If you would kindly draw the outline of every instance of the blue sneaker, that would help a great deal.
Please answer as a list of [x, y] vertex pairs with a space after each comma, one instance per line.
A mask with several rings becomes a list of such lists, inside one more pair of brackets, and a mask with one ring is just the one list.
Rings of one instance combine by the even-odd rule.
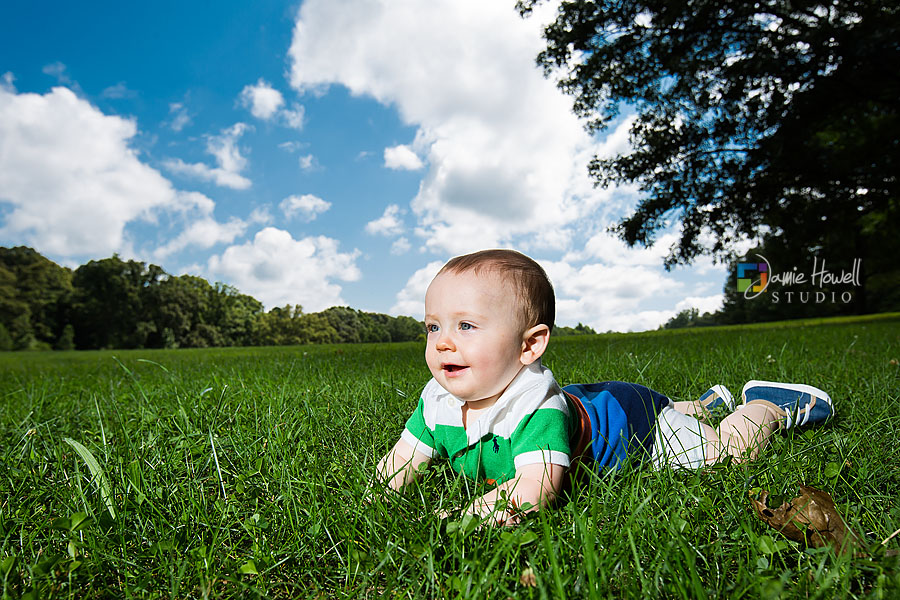
[[789, 384], [754, 380], [746, 383], [742, 391], [743, 403], [767, 403], [782, 420], [783, 428], [788, 429], [797, 426], [822, 423], [834, 416], [835, 411], [831, 399], [827, 393], [815, 387], [801, 384]]
[[712, 411], [717, 409], [724, 408], [730, 411], [734, 409], [734, 400], [731, 393], [722, 385], [715, 385], [705, 392], [698, 400], [699, 404], [707, 411]]

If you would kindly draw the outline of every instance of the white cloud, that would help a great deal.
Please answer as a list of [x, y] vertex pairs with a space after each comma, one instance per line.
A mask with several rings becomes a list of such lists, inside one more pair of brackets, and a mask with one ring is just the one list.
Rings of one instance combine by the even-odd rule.
[[180, 159], [170, 159], [163, 162], [163, 166], [173, 172], [207, 181], [211, 181], [220, 186], [241, 190], [249, 188], [252, 184], [250, 180], [240, 174], [246, 167], [247, 161], [237, 144], [238, 139], [249, 129], [246, 124], [239, 122], [222, 131], [220, 135], [207, 137], [207, 152], [213, 155], [219, 167], [212, 168], [202, 163], [186, 163]]
[[240, 94], [239, 99], [244, 108], [248, 108], [253, 116], [262, 120], [270, 120], [284, 104], [284, 99], [281, 93], [277, 89], [272, 88], [270, 84], [262, 79], [259, 79], [256, 85], [248, 85], [244, 87]]
[[396, 296], [396, 302], [389, 311], [391, 315], [406, 315], [419, 319], [424, 316], [424, 299], [427, 288], [444, 263], [440, 261], [433, 261], [424, 267], [417, 270], [409, 279], [404, 287]]
[[315, 219], [318, 215], [325, 212], [331, 207], [332, 204], [312, 194], [306, 194], [301, 196], [292, 195], [284, 199], [279, 206], [286, 218], [291, 219], [297, 217], [306, 222], [310, 222]]
[[180, 234], [151, 253], [158, 260], [189, 246], [208, 248], [218, 243], [229, 243], [242, 234], [247, 225], [235, 217], [223, 225], [212, 218], [215, 202], [201, 193], [178, 191], [157, 171], [142, 163], [129, 143], [138, 131], [134, 120], [106, 115], [66, 88], [58, 87], [45, 94], [18, 94], [9, 86], [0, 86], [0, 203], [3, 220], [0, 224], [0, 238], [36, 247], [41, 252], [63, 257], [104, 256], [117, 252], [124, 257], [141, 259], [126, 231], [128, 224], [138, 221], [156, 223], [159, 216], [166, 215], [183, 226]]
[[59, 83], [65, 84], [72, 83], [67, 73], [67, 68], [65, 64], [59, 61], [58, 61], [45, 65], [42, 69], [43, 73], [57, 79]]
[[105, 88], [101, 93], [101, 97], [111, 99], [133, 98], [137, 96], [136, 92], [128, 88], [124, 82], [120, 82], [115, 85]]
[[[684, 279], [684, 273], [666, 272], [659, 263], [641, 264], [644, 259], [618, 262], [622, 255], [612, 254], [605, 260], [590, 259], [586, 262], [551, 261], [538, 259], [550, 278], [556, 294], [557, 324], [574, 325], [580, 321], [598, 331], [641, 331], [657, 328], [682, 309], [695, 307], [702, 312], [714, 311], [721, 306], [722, 294], [685, 296], [688, 291], [696, 293], [695, 283]], [[424, 310], [424, 295], [428, 285], [443, 263], [433, 262], [412, 275], [405, 286], [397, 295], [391, 314], [421, 315]]]
[[670, 231], [660, 236], [656, 244], [650, 248], [628, 246], [615, 235], [603, 230], [588, 238], [581, 250], [567, 253], [558, 261], [540, 261], [553, 281], [557, 296], [557, 321], [563, 324], [585, 323], [600, 331], [637, 331], [656, 328], [684, 308], [698, 308], [702, 313], [716, 311], [722, 305], [722, 293], [701, 295], [720, 286], [725, 272], [720, 268], [712, 269], [707, 266], [709, 259], [705, 257], [698, 259], [699, 268], [665, 270], [662, 265], [671, 244], [677, 240], [677, 234]]
[[[635, 332], [653, 330], [658, 329], [660, 325], [669, 320], [675, 313], [671, 311], [663, 310], [645, 310], [632, 313], [627, 313], [620, 316], [616, 319], [614, 328], [608, 329], [613, 331], [628, 332]], [[597, 330], [600, 331], [609, 331], [607, 330]]]
[[201, 163], [186, 163], [180, 159], [170, 159], [163, 162], [163, 166], [171, 172], [207, 181], [211, 181], [220, 186], [235, 189], [248, 189], [251, 185], [251, 181], [237, 173], [231, 172], [221, 168], [213, 168]]
[[698, 309], [701, 315], [708, 312], [715, 312], [723, 306], [724, 295], [720, 293], [708, 296], [690, 296], [683, 299], [675, 305], [675, 311], [676, 313], [686, 309], [690, 309], [694, 308]]
[[630, 247], [616, 235], [605, 230], [601, 230], [590, 237], [584, 244], [583, 248], [567, 253], [563, 260], [569, 262], [591, 260], [601, 260], [608, 264], [614, 264], [622, 266], [633, 266], [656, 267], [661, 266], [668, 251], [669, 246], [675, 241], [676, 235], [669, 233], [660, 236], [655, 244], [648, 248], [638, 245]]
[[316, 157], [312, 154], [308, 154], [300, 157], [299, 156], [298, 163], [302, 171], [312, 171], [318, 169], [320, 166]]
[[253, 224], [258, 224], [267, 225], [273, 222], [270, 205], [266, 204], [261, 206], [256, 207], [252, 210], [248, 220]]
[[420, 158], [409, 146], [403, 145], [392, 146], [384, 149], [384, 161], [385, 167], [396, 170], [420, 170], [424, 165]]
[[286, 109], [280, 112], [281, 118], [286, 126], [298, 130], [302, 130], [305, 120], [305, 111], [304, 107], [298, 104], [294, 103], [291, 109]]
[[168, 123], [168, 125], [173, 131], [178, 132], [191, 123], [191, 119], [183, 103], [169, 103], [169, 112], [171, 119]]
[[[314, 171], [320, 169], [321, 167], [318, 160], [313, 153], [298, 156], [298, 164], [301, 170], [305, 172]], [[309, 146], [309, 144], [297, 141], [282, 142], [278, 147], [290, 153], [298, 152], [298, 151]]]
[[599, 331], [618, 331], [641, 330], [656, 327], [675, 313], [670, 309], [652, 309], [648, 304], [661, 298], [676, 298], [683, 294], [684, 285], [671, 275], [663, 273], [660, 268], [622, 264], [591, 263], [575, 266], [563, 261], [540, 261], [553, 283], [557, 298], [557, 322], [562, 323], [582, 322]]
[[599, 155], [606, 156], [612, 156], [632, 151], [630, 140], [630, 130], [635, 120], [635, 115], [629, 115], [620, 121], [603, 140], [598, 145], [596, 150]]
[[219, 223], [210, 215], [191, 222], [176, 238], [155, 250], [154, 255], [155, 260], [162, 260], [190, 246], [195, 246], [203, 249], [207, 249], [222, 243], [231, 243], [238, 237], [244, 234], [247, 228], [247, 223], [233, 216], [227, 223]]
[[360, 273], [355, 263], [360, 252], [339, 252], [339, 241], [322, 236], [294, 240], [288, 232], [268, 226], [256, 234], [252, 241], [229, 247], [220, 255], [209, 258], [208, 269], [210, 275], [229, 282], [242, 291], [260, 300], [268, 308], [290, 304], [301, 304], [305, 312], [315, 312], [333, 306], [346, 304], [341, 296], [341, 287], [334, 280], [354, 281], [359, 279]]
[[247, 131], [248, 127], [246, 124], [238, 122], [231, 127], [222, 131], [221, 135], [217, 136], [209, 136], [207, 146], [207, 151], [214, 156], [221, 169], [230, 172], [237, 173], [244, 169], [246, 165], [246, 160], [241, 154], [236, 141]]
[[16, 93], [10, 84], [0, 87], [0, 203], [2, 219], [0, 237], [10, 243], [25, 243], [43, 252], [62, 256], [107, 255], [127, 247], [125, 228], [131, 221], [152, 219], [156, 211], [178, 209], [179, 199], [176, 190], [158, 171], [142, 163], [129, 144], [138, 131], [134, 120], [104, 114], [67, 88], [56, 87], [46, 94]]
[[248, 85], [244, 87], [239, 96], [239, 101], [242, 106], [249, 109], [253, 116], [264, 121], [269, 121], [276, 118], [286, 126], [298, 130], [302, 129], [304, 122], [305, 108], [295, 102], [290, 109], [284, 107], [285, 101], [281, 92], [275, 89], [261, 77], [255, 85]]
[[397, 109], [404, 122], [419, 127], [414, 142], [406, 151], [385, 152], [385, 162], [395, 168], [417, 166], [413, 157], [427, 165], [417, 194], [410, 206], [418, 224], [415, 232], [429, 249], [440, 254], [463, 252], [488, 246], [509, 246], [527, 240], [536, 247], [563, 249], [569, 245], [570, 225], [587, 216], [602, 218], [621, 215], [621, 200], [611, 191], [595, 189], [587, 173], [587, 163], [595, 153], [621, 145], [619, 140], [610, 141], [607, 149], [589, 135], [571, 111], [571, 102], [533, 63], [543, 44], [540, 34], [541, 20], [550, 16], [552, 7], [529, 19], [520, 18], [511, 4], [468, 0], [438, 0], [424, 4], [410, 0], [386, 2], [308, 0], [301, 5], [290, 51], [292, 85], [300, 91], [321, 92], [333, 83], [347, 87], [353, 94], [368, 96]]
[[391, 236], [400, 234], [403, 230], [403, 224], [401, 218], [404, 211], [396, 204], [391, 204], [386, 207], [382, 216], [375, 220], [368, 222], [365, 227], [366, 232], [373, 235], [378, 235]]
[[[247, 231], [248, 222], [233, 216], [225, 223], [217, 222], [213, 215], [215, 204], [209, 197], [197, 192], [177, 192], [176, 217], [180, 216], [184, 223], [182, 231], [173, 239], [153, 251], [154, 259], [162, 261], [170, 256], [191, 246], [206, 250], [218, 244], [231, 243]], [[249, 222], [254, 222], [252, 214]]]
[[401, 255], [405, 253], [410, 250], [411, 246], [409, 240], [405, 237], [398, 237], [393, 243], [389, 252], [394, 255]]
[[[544, 46], [541, 27], [555, 16], [556, 3], [543, 3], [530, 19], [521, 19], [511, 4], [473, 0], [395, 0], [391, 2], [306, 0], [299, 10], [289, 53], [291, 85], [300, 93], [325, 94], [332, 85], [344, 86], [352, 95], [367, 96], [396, 111], [403, 122], [417, 129], [413, 142], [384, 149], [385, 167], [423, 170], [418, 190], [409, 206], [415, 246], [444, 257], [489, 247], [515, 247], [539, 257], [543, 252], [556, 258], [543, 262], [557, 287], [560, 323], [583, 322], [601, 330], [639, 330], [658, 327], [675, 313], [675, 304], [690, 293], [706, 299], [706, 284], [660, 268], [675, 234], [663, 231], [654, 248], [629, 248], [602, 230], [632, 210], [639, 191], [633, 187], [595, 188], [586, 168], [593, 157], [627, 152], [632, 117], [626, 116], [603, 137], [590, 135], [572, 111], [572, 102], [535, 65], [534, 58]], [[425, 288], [440, 264], [435, 263], [416, 272], [398, 295], [393, 313], [421, 314]], [[367, 233], [398, 236], [405, 232], [398, 205], [392, 203], [381, 217], [367, 224]], [[395, 250], [405, 252], [413, 245], [405, 236], [395, 241]]]

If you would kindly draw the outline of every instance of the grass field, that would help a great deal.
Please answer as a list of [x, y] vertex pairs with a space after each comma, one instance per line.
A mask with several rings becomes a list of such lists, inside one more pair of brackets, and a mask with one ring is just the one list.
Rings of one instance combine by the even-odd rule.
[[[163, 351], [0, 354], [0, 576], [4, 597], [398, 597], [528, 598], [533, 597], [803, 597], [900, 597], [900, 565], [882, 550], [900, 548], [900, 535], [881, 545], [900, 525], [900, 316], [881, 319], [594, 336], [554, 339], [545, 361], [562, 383], [615, 379], [642, 383], [677, 399], [692, 399], [717, 382], [737, 393], [749, 378], [809, 382], [830, 392], [838, 417], [826, 427], [777, 435], [762, 459], [747, 465], [724, 465], [690, 473], [634, 469], [591, 479], [564, 503], [510, 529], [475, 529], [469, 521], [437, 521], [433, 511], [461, 506], [481, 490], [440, 464], [402, 498], [364, 503], [365, 487], [377, 460], [394, 442], [429, 376], [419, 344], [330, 346]], [[871, 557], [836, 555], [828, 549], [803, 549], [761, 523], [749, 507], [749, 493], [765, 487], [778, 499], [791, 498], [799, 482], [829, 491], [850, 524], [877, 549]]]

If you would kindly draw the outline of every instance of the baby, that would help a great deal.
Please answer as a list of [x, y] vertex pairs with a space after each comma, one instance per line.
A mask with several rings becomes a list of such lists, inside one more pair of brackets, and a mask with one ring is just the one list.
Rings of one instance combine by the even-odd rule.
[[665, 466], [697, 468], [729, 456], [753, 459], [777, 429], [825, 421], [835, 413], [828, 395], [812, 386], [753, 381], [744, 386], [741, 405], [715, 429], [700, 420], [714, 407], [734, 408], [733, 398], [723, 386], [714, 386], [696, 402], [673, 402], [665, 396], [638, 384], [611, 382], [560, 387], [540, 359], [547, 349], [555, 316], [554, 291], [543, 269], [534, 260], [512, 250], [487, 250], [451, 259], [432, 281], [425, 295], [426, 362], [433, 376], [395, 446], [378, 462], [377, 478], [397, 492], [418, 475], [420, 466], [436, 458], [447, 458], [455, 471], [495, 486], [465, 509], [499, 524], [514, 524], [525, 512], [546, 506], [561, 492], [567, 471], [579, 460], [589, 462], [594, 469], [619, 468], [632, 459], [648, 459], [657, 469]]

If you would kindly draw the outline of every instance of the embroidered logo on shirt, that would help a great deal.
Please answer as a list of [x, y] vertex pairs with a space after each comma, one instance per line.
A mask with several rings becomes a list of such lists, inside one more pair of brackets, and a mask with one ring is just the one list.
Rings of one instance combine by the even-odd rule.
[[493, 441], [493, 449], [494, 453], [499, 453], [500, 448], [497, 440], [495, 436], [492, 441]]

